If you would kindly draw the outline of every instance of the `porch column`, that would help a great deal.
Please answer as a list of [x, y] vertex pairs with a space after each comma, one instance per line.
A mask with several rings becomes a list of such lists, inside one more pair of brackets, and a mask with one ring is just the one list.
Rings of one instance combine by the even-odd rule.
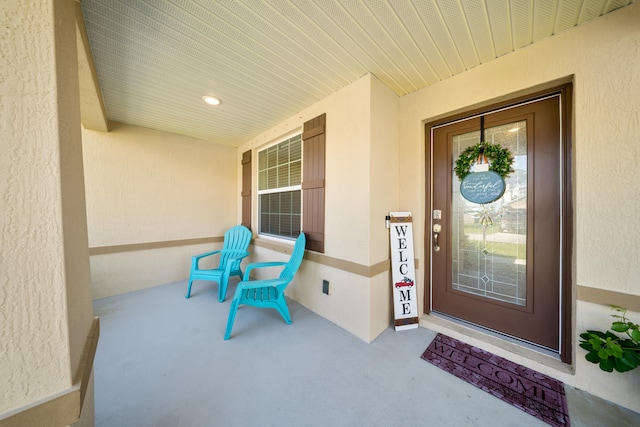
[[0, 62], [0, 425], [21, 425], [27, 418], [29, 425], [61, 425], [74, 423], [79, 417], [79, 394], [86, 396], [80, 425], [93, 425], [93, 388], [85, 369], [87, 342], [98, 332], [94, 327], [90, 280], [82, 154], [75, 12], [75, 0], [8, 0], [0, 4], [0, 51], [2, 58]]

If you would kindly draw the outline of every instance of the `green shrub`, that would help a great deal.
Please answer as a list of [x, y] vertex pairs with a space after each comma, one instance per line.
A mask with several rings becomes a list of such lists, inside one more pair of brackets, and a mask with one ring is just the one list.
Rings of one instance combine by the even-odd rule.
[[[600, 369], [607, 372], [611, 372], [615, 370], [619, 372], [626, 372], [634, 369], [640, 365], [640, 327], [639, 325], [627, 320], [626, 315], [627, 309], [617, 306], [611, 307], [619, 313], [611, 316], [616, 320], [612, 323], [611, 330], [605, 332], [588, 330], [580, 335], [580, 346], [588, 352], [585, 356], [586, 360], [599, 365]], [[612, 332], [625, 334], [621, 337]]]

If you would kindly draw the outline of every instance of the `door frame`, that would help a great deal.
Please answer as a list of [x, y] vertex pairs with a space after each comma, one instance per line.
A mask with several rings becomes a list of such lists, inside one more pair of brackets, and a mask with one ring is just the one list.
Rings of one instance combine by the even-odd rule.
[[561, 200], [561, 214], [562, 234], [560, 242], [562, 249], [560, 288], [561, 301], [560, 306], [560, 360], [566, 364], [571, 364], [573, 360], [573, 307], [575, 298], [573, 292], [573, 243], [574, 225], [573, 202], [573, 145], [572, 132], [573, 120], [572, 116], [573, 108], [573, 83], [569, 81], [565, 83], [540, 90], [533, 89], [528, 93], [505, 100], [488, 102], [482, 107], [475, 107], [449, 115], [445, 117], [425, 123], [425, 206], [424, 251], [425, 256], [424, 281], [424, 313], [428, 315], [431, 311], [431, 257], [432, 197], [431, 193], [432, 175], [431, 128], [486, 113], [533, 101], [554, 94], [560, 94], [560, 104], [561, 146], [563, 151], [562, 162], [562, 172], [563, 188]]

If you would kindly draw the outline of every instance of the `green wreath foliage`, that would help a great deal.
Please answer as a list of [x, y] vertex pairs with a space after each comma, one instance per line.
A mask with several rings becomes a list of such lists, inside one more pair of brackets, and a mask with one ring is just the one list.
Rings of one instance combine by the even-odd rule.
[[476, 161], [481, 152], [486, 156], [490, 163], [489, 170], [496, 172], [504, 179], [514, 170], [512, 166], [514, 159], [509, 149], [504, 148], [497, 144], [492, 144], [481, 142], [480, 143], [466, 148], [459, 156], [455, 163], [454, 169], [456, 174], [460, 180], [464, 179], [471, 171], [471, 167]]

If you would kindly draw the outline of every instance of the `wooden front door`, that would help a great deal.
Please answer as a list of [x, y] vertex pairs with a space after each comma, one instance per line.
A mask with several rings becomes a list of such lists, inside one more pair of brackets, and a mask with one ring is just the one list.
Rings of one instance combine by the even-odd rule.
[[[562, 270], [568, 267], [568, 211], [567, 152], [566, 136], [561, 113], [563, 100], [560, 92], [542, 98], [446, 124], [429, 127], [431, 159], [431, 220], [428, 224], [431, 260], [431, 310], [561, 353], [564, 322], [561, 317], [567, 274]], [[482, 121], [485, 142], [508, 148], [514, 156], [513, 171], [506, 179], [505, 193], [495, 202], [481, 204], [469, 202], [460, 194], [460, 181], [452, 167], [465, 148], [480, 143]]]

